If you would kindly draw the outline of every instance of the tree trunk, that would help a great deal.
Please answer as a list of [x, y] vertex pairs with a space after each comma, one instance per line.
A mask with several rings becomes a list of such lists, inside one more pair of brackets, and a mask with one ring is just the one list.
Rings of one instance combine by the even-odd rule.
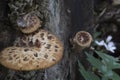
[[[0, 68], [0, 80], [84, 80], [80, 75], [79, 70], [78, 72], [79, 68], [76, 61], [80, 60], [85, 66], [88, 66], [87, 62], [83, 53], [78, 51], [72, 50], [69, 40], [71, 38], [75, 35], [75, 33], [81, 30], [83, 30], [91, 32], [93, 28], [93, 0], [43, 0], [42, 3], [43, 5], [41, 6], [45, 9], [43, 11], [46, 19], [45, 26], [44, 28], [48, 30], [52, 33], [56, 35], [62, 42], [64, 45], [64, 55], [62, 59], [59, 63], [52, 67], [48, 69], [44, 70], [31, 71], [25, 72], [10, 70], [6, 68], [1, 65]], [[7, 18], [7, 15], [6, 8], [7, 10], [7, 1], [0, 1], [0, 8], [2, 8], [0, 14], [1, 15], [0, 18], [0, 39], [0, 48], [3, 49], [4, 49], [4, 47], [10, 46], [13, 40], [14, 40], [12, 36], [15, 38], [14, 31], [12, 34], [13, 29], [7, 25], [5, 25], [5, 22], [7, 20], [4, 20], [4, 25], [2, 20], [1, 19], [4, 17]], [[5, 30], [3, 27], [5, 26]], [[39, 0], [36, 1], [39, 2]], [[2, 14], [6, 14], [6, 15], [4, 15]]]

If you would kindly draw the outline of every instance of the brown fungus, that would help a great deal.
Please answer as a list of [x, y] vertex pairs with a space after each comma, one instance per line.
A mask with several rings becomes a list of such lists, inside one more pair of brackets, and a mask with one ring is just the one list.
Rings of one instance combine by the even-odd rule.
[[[14, 42], [14, 46], [9, 47], [4, 49], [5, 50], [1, 51], [0, 58], [0, 63], [6, 67], [14, 70], [19, 70], [26, 71], [30, 70], [45, 69], [50, 67], [58, 63], [61, 59], [63, 55], [63, 46], [59, 39], [57, 37], [45, 30], [41, 30], [38, 32], [34, 33], [34, 35], [30, 34], [28, 34], [30, 35], [24, 34], [28, 36], [25, 37], [31, 39], [30, 41], [27, 39], [26, 39], [25, 43], [26, 41], [26, 46], [24, 47], [21, 43], [20, 46], [20, 47], [15, 46], [16, 44], [20, 43], [20, 42], [24, 37], [20, 37]], [[52, 35], [50, 36], [52, 36], [54, 40], [53, 40], [46, 38], [45, 39], [44, 41], [40, 35], [44, 33], [43, 37], [46, 37], [50, 34]], [[48, 48], [46, 48], [46, 45], [42, 44], [39, 45], [41, 47], [38, 47], [38, 45], [38, 44], [35, 43], [39, 43], [37, 42], [42, 43], [46, 43]], [[32, 44], [32, 46], [28, 44], [32, 41], [33, 46]], [[56, 48], [57, 52], [55, 50]], [[49, 44], [51, 45], [48, 45]], [[55, 46], [57, 47], [54, 47]]]
[[89, 35], [91, 34], [85, 31], [79, 31], [79, 33], [78, 31], [73, 39], [73, 47], [77, 49], [81, 50], [85, 48], [89, 47], [92, 41], [93, 40], [91, 35]]
[[41, 27], [41, 25], [42, 21], [39, 19], [37, 15], [34, 14], [36, 13], [29, 13], [23, 16], [18, 18], [17, 20], [17, 24], [20, 29], [23, 33], [28, 33], [26, 34], [31, 33], [35, 31], [40, 27]]

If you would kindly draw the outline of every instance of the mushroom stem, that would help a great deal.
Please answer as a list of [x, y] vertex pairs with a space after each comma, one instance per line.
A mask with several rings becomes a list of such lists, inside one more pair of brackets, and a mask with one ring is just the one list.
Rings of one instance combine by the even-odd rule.
[[89, 47], [93, 39], [92, 38], [91, 34], [85, 31], [79, 31], [79, 33], [78, 31], [72, 40], [73, 48], [74, 48], [81, 51], [82, 50]]

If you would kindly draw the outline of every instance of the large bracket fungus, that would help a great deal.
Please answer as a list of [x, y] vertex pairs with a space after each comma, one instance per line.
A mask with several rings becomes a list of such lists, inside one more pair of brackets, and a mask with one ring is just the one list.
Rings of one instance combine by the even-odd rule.
[[[39, 28], [43, 27], [42, 26], [42, 22], [41, 19], [42, 19], [40, 15], [40, 7], [36, 5], [38, 4], [33, 1], [35, 0], [14, 0], [16, 1], [10, 0], [9, 6], [11, 11], [11, 13], [9, 16], [10, 19], [14, 26], [15, 25], [16, 27], [16, 22], [17, 20], [17, 25], [19, 29], [22, 33], [22, 35], [18, 36], [18, 37], [15, 41], [13, 45], [13, 46], [8, 47], [4, 49], [0, 52], [0, 63], [4, 66], [11, 69], [15, 70], [19, 70], [26, 71], [30, 70], [45, 69], [50, 67], [54, 65], [60, 61], [63, 55], [63, 49], [64, 51], [63, 45], [59, 39], [54, 35], [47, 31]], [[14, 6], [16, 7], [13, 7]]]
[[[23, 33], [31, 33], [29, 34], [24, 34], [16, 39], [13, 46], [5, 48], [5, 49], [1, 51], [0, 56], [0, 63], [6, 67], [12, 69], [17, 70], [21, 70], [26, 71], [30, 70], [45, 69], [50, 67], [54, 65], [60, 61], [63, 55], [63, 46], [59, 39], [54, 35], [47, 31], [42, 29], [39, 30], [38, 28], [41, 26], [39, 21], [36, 15], [28, 16], [28, 15], [24, 17], [23, 21], [25, 22], [25, 26], [23, 27], [23, 23], [22, 26], [23, 28], [20, 29]], [[33, 23], [31, 22], [32, 20], [33, 22]], [[21, 26], [21, 24], [18, 25]], [[30, 24], [29, 26], [27, 25]], [[37, 20], [37, 24], [36, 22]], [[29, 18], [30, 17], [32, 18]]]
[[74, 48], [78, 50], [81, 50], [85, 48], [89, 47], [92, 41], [93, 40], [91, 35], [89, 35], [91, 34], [85, 31], [79, 31], [79, 33], [78, 31], [72, 41], [73, 47]]

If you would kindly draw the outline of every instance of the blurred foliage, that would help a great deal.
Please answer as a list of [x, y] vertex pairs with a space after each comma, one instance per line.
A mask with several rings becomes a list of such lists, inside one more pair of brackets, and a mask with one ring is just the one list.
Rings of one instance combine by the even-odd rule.
[[113, 70], [118, 69], [120, 69], [120, 65], [119, 60], [118, 58], [114, 58], [114, 57], [107, 54], [99, 51], [97, 51], [93, 52], [97, 55], [99, 56], [97, 58], [92, 55], [92, 53], [89, 53], [85, 52], [85, 53], [87, 57], [87, 59], [93, 67], [91, 71], [87, 70], [85, 70], [85, 69], [81, 63], [80, 62], [79, 60], [78, 62], [79, 66], [79, 70], [85, 79], [86, 80], [120, 80], [120, 76]]

